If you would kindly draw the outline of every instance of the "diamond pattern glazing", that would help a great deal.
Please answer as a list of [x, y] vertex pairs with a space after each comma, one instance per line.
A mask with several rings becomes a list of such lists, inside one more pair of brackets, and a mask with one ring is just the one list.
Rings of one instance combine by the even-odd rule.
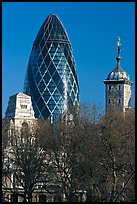
[[54, 121], [56, 122], [64, 111], [68, 110], [70, 106], [75, 105], [79, 105], [79, 88], [74, 57], [73, 56], [72, 48], [66, 32], [61, 22], [56, 15], [52, 14], [54, 15], [49, 15], [42, 25], [34, 42], [30, 56], [24, 86], [24, 93], [32, 96], [32, 102], [36, 118], [40, 118], [47, 119], [52, 116]]

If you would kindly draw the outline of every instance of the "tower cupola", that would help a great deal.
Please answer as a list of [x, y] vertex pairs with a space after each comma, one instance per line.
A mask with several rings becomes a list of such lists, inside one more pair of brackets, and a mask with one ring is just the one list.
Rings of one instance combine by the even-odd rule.
[[120, 64], [121, 57], [120, 54], [121, 49], [120, 45], [121, 47], [120, 41], [120, 37], [118, 37], [117, 44], [117, 46], [118, 54], [116, 58], [117, 62], [117, 64], [114, 70], [109, 73], [107, 77], [107, 80], [130, 80], [130, 78], [128, 74], [123, 70]]

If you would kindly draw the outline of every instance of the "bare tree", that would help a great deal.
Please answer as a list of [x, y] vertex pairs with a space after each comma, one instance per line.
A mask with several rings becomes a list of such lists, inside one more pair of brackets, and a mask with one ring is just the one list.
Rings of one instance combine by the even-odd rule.
[[[131, 111], [127, 112], [124, 114], [121, 112], [114, 110], [110, 110], [105, 117], [103, 121], [101, 138], [102, 136], [102, 141], [104, 145], [106, 153], [106, 158], [102, 164], [102, 165], [106, 167], [107, 173], [107, 190], [109, 193], [104, 200], [108, 202], [125, 201], [134, 201], [134, 179], [135, 169], [134, 165], [135, 159], [135, 154], [134, 150], [135, 144], [135, 122], [134, 113]], [[129, 189], [130, 189], [130, 193], [127, 193]]]
[[21, 135], [14, 131], [14, 137], [12, 138], [13, 144], [12, 143], [14, 158], [13, 156], [14, 174], [16, 179], [24, 189], [24, 196], [26, 201], [31, 201], [32, 193], [35, 189], [35, 187], [39, 181], [43, 183], [41, 190], [46, 190], [46, 192], [53, 194], [55, 198], [54, 202], [61, 201], [72, 202], [76, 201], [99, 202], [123, 202], [135, 201], [135, 186], [134, 182], [135, 174], [135, 120], [134, 111], [129, 111], [124, 114], [119, 111], [111, 110], [105, 114], [101, 113], [100, 108], [95, 105], [83, 104], [78, 109], [74, 107], [65, 114], [60, 122], [55, 124], [51, 124], [48, 122], [38, 120], [38, 128], [34, 131], [30, 131], [26, 128], [22, 129]]
[[24, 127], [19, 131], [15, 129], [14, 129], [12, 133], [12, 137], [10, 137], [10, 144], [11, 144], [10, 148], [10, 152], [8, 152], [8, 161], [10, 161], [10, 169], [7, 163], [5, 166], [6, 171], [8, 172], [7, 176], [11, 179], [11, 174], [13, 177], [12, 182], [12, 186], [11, 190], [13, 191], [14, 188], [14, 195], [17, 194], [19, 189], [23, 189], [23, 197], [25, 202], [31, 202], [32, 200], [32, 194], [35, 189], [35, 188], [39, 182], [45, 182], [47, 177], [46, 168], [48, 168], [48, 161], [46, 157], [45, 153], [39, 144], [39, 133], [38, 129], [34, 128], [33, 130], [28, 128], [29, 127]]

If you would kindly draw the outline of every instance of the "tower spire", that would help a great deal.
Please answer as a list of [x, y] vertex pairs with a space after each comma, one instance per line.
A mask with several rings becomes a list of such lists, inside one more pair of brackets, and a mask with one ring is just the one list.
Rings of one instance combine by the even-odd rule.
[[120, 37], [118, 37], [117, 42], [118, 49], [117, 47], [118, 51], [118, 56], [116, 57], [117, 63], [117, 67], [119, 70], [120, 66], [120, 62], [121, 58], [120, 54], [121, 48], [120, 49], [121, 44], [120, 41]]

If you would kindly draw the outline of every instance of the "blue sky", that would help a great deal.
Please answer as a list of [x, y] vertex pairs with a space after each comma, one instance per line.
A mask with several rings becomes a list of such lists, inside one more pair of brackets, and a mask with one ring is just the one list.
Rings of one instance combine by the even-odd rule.
[[116, 66], [117, 47], [116, 45], [117, 37], [121, 36], [121, 42], [123, 50], [121, 52], [121, 67], [129, 74], [132, 81], [133, 81], [132, 92], [132, 106], [134, 106], [135, 94], [135, 2], [3, 2], [2, 5], [2, 117], [4, 117], [8, 102], [10, 96], [18, 92], [22, 92], [24, 83], [25, 75], [29, 58], [33, 43], [42, 24], [49, 14], [56, 14], [63, 24], [67, 32], [69, 38], [71, 42], [76, 63], [76, 67], [78, 75], [80, 90], [80, 101], [94, 103], [98, 105], [100, 103], [103, 109], [105, 109], [105, 86], [103, 81], [107, 76]]

